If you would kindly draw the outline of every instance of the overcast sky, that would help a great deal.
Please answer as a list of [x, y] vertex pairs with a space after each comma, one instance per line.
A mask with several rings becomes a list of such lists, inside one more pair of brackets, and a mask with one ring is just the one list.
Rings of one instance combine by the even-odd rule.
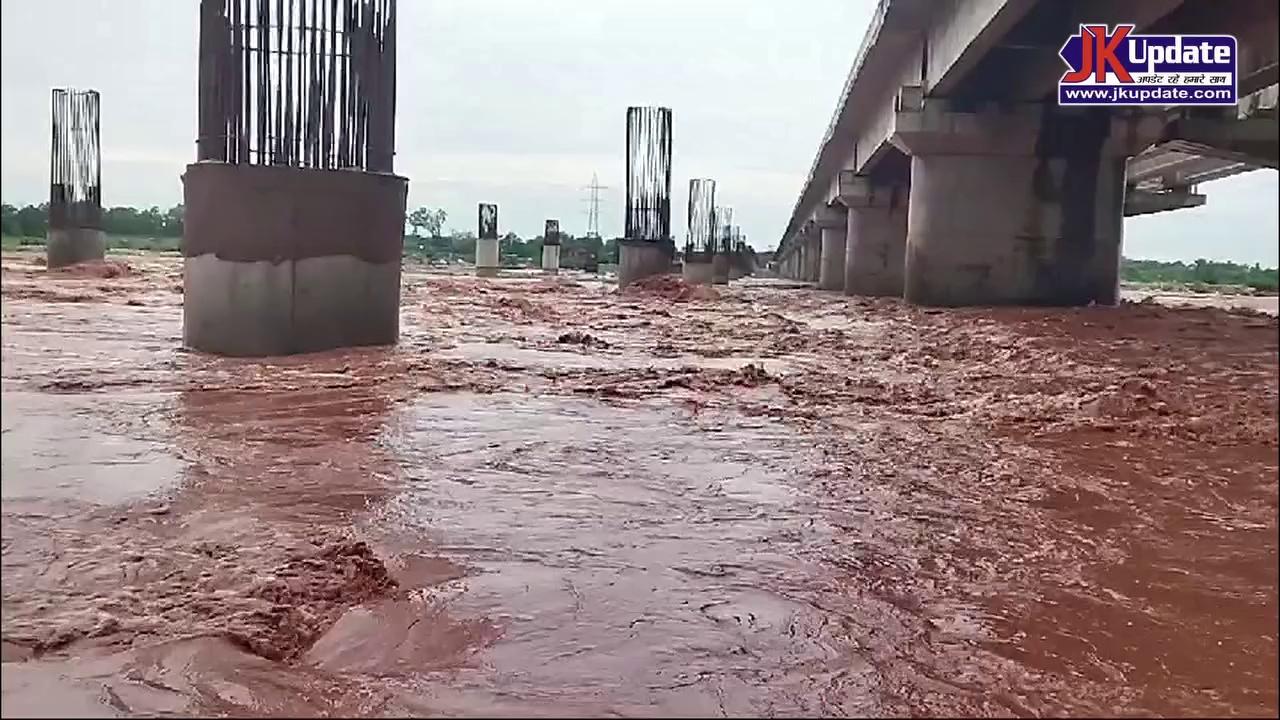
[[[661, 104], [674, 110], [673, 232], [682, 237], [688, 178], [715, 177], [720, 204], [735, 207], [735, 217], [756, 248], [773, 249], [798, 195], [875, 5], [872, 0], [429, 0], [400, 0], [396, 171], [410, 179], [410, 204], [445, 208], [451, 227], [474, 230], [476, 202], [499, 203], [501, 230], [538, 236], [545, 218], [558, 217], [566, 232], [584, 233], [587, 190], [593, 171], [608, 188], [601, 194], [601, 232], [607, 237], [620, 233], [622, 220], [625, 118], [627, 105]], [[181, 168], [194, 158], [197, 0], [2, 0], [0, 11], [0, 185], [4, 202], [20, 204], [48, 199], [49, 88], [71, 86], [102, 91], [103, 198], [105, 205], [168, 206], [181, 201]], [[1278, 265], [1277, 172], [1262, 171], [1202, 186], [1211, 198], [1204, 208], [1127, 221], [1126, 256], [1164, 259], [1205, 257]]]

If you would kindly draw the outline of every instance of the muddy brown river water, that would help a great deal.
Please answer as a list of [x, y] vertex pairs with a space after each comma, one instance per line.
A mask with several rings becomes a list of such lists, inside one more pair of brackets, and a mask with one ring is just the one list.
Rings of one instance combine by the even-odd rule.
[[400, 345], [260, 361], [220, 359], [180, 350], [181, 274], [178, 258], [129, 256], [120, 264], [48, 273], [28, 254], [5, 254], [3, 283], [3, 715], [570, 715], [1275, 715], [1277, 711], [1277, 319], [1261, 314], [1140, 304], [1068, 310], [929, 310], [748, 280], [708, 294], [661, 286], [622, 295], [586, 277], [477, 279], [407, 270]]

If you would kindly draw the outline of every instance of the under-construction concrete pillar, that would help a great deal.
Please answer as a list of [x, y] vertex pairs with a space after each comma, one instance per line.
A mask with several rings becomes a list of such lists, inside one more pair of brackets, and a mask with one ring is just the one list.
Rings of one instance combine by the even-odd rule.
[[625, 238], [619, 242], [618, 284], [622, 287], [648, 276], [671, 273], [675, 254], [675, 247], [670, 231], [672, 111], [664, 107], [628, 107], [627, 112]]
[[105, 255], [106, 244], [102, 224], [99, 104], [101, 96], [95, 91], [53, 89], [52, 94], [52, 143], [50, 163], [50, 193], [46, 250], [46, 267], [54, 268], [92, 260], [101, 260]]
[[271, 356], [363, 345], [393, 344], [398, 338], [401, 261], [407, 179], [388, 174], [218, 163], [189, 164], [184, 175], [184, 344], [197, 349], [231, 356]]
[[[395, 4], [387, 0], [317, 0], [321, 13], [351, 18], [363, 6], [368, 20], [331, 33], [337, 39], [326, 47], [279, 45], [310, 26], [299, 10], [272, 19], [284, 31], [267, 33], [246, 19], [267, 17], [278, 5], [265, 0], [201, 0], [197, 162], [188, 166], [182, 178], [185, 210], [182, 247], [184, 258], [183, 342], [196, 350], [236, 356], [269, 356], [394, 342], [398, 339], [400, 283], [407, 180], [394, 174]], [[314, 94], [312, 104], [301, 103], [301, 88], [348, 83], [357, 68], [363, 83], [350, 85], [352, 97], [363, 109], [361, 116], [341, 112], [332, 94]], [[292, 102], [303, 121], [293, 124], [283, 108]], [[242, 103], [236, 98], [277, 97], [274, 103]], [[298, 68], [304, 82], [294, 83], [284, 67]], [[323, 121], [331, 125], [332, 133], [309, 133]], [[340, 68], [321, 78], [320, 67]], [[350, 47], [339, 64], [339, 46]], [[243, 72], [252, 62], [259, 72]]]
[[557, 274], [559, 269], [560, 253], [560, 232], [558, 220], [548, 219], [545, 223], [542, 251], [542, 262], [541, 266], [544, 272], [551, 274]]
[[819, 269], [818, 288], [824, 290], [841, 291], [844, 286], [844, 270], [847, 224], [847, 211], [843, 206], [833, 205], [819, 209], [814, 218], [816, 226], [820, 232], [819, 241]]
[[901, 297], [903, 293], [908, 209], [908, 187], [889, 184], [876, 184], [870, 178], [845, 170], [839, 177], [838, 199], [848, 209], [846, 258], [844, 262], [845, 294], [855, 295]]
[[911, 303], [948, 306], [1002, 304], [1058, 305], [1115, 304], [1119, 296], [1119, 269], [1123, 224], [1126, 159], [1158, 137], [1165, 123], [1161, 117], [1121, 116], [1106, 108], [1063, 109], [1052, 106], [1027, 106], [1010, 111], [975, 114], [950, 112], [944, 101], [925, 101], [917, 88], [900, 97], [892, 142], [912, 157], [904, 294]]
[[499, 271], [500, 263], [500, 242], [498, 236], [498, 208], [497, 204], [479, 203], [478, 208], [478, 229], [475, 247], [475, 274], [479, 277], [496, 277]]
[[713, 261], [717, 231], [715, 196], [716, 184], [712, 179], [696, 178], [690, 180], [689, 185], [686, 227], [688, 235], [683, 261], [682, 276], [686, 283], [697, 285], [711, 285], [714, 280], [714, 270]]

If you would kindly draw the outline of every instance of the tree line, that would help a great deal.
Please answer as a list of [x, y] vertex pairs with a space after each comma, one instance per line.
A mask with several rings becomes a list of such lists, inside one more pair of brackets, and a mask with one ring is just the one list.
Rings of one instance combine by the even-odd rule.
[[[157, 205], [143, 210], [127, 206], [106, 208], [103, 213], [103, 230], [110, 235], [164, 238], [180, 238], [182, 234], [183, 205], [177, 205], [162, 211]], [[48, 203], [18, 207], [6, 203], [0, 205], [0, 228], [5, 236], [42, 239], [47, 235]]]
[[[183, 205], [176, 205], [165, 211], [155, 206], [145, 209], [123, 206], [103, 209], [103, 227], [110, 246], [158, 250], [177, 249], [182, 235]], [[443, 209], [420, 207], [406, 213], [405, 254], [427, 260], [474, 259], [476, 235], [472, 231], [444, 230], [448, 215]], [[0, 203], [0, 224], [5, 238], [17, 238], [20, 244], [42, 244], [47, 234], [48, 204], [17, 206]], [[500, 241], [502, 256], [508, 260], [540, 262], [543, 240], [541, 235], [526, 239], [508, 232]], [[566, 252], [587, 251], [605, 263], [616, 256], [616, 241], [561, 233], [561, 243]]]
[[[1122, 280], [1139, 283], [1190, 286], [1237, 286], [1267, 292], [1280, 290], [1280, 272], [1275, 268], [1200, 259], [1192, 262], [1126, 259], [1121, 263]], [[112, 246], [145, 249], [177, 249], [182, 235], [183, 206], [179, 204], [164, 210], [156, 206], [143, 209], [126, 206], [106, 208], [103, 214], [103, 227]], [[476, 236], [473, 232], [445, 228], [448, 217], [443, 209], [419, 207], [406, 213], [405, 255], [428, 260], [470, 260], [474, 258]], [[48, 204], [17, 206], [0, 203], [0, 226], [6, 238], [24, 239], [31, 244], [42, 244], [47, 233]], [[537, 264], [541, 256], [543, 237], [523, 238], [514, 233], [508, 233], [500, 240], [501, 255], [509, 262]], [[616, 240], [561, 234], [562, 252], [586, 251], [603, 262], [616, 261]]]
[[1280, 287], [1280, 271], [1276, 268], [1265, 268], [1256, 263], [1251, 265], [1229, 262], [1198, 259], [1193, 262], [1142, 260], [1132, 260], [1122, 259], [1121, 272], [1122, 279], [1129, 282], [1159, 285], [1171, 285], [1191, 287], [1228, 286], [1246, 287], [1265, 292], [1276, 292]]

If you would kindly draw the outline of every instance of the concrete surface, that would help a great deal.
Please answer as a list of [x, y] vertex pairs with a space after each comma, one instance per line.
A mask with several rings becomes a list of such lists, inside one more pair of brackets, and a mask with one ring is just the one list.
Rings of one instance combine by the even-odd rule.
[[475, 271], [477, 276], [486, 277], [493, 277], [498, 274], [499, 262], [499, 239], [477, 239], [475, 246]]
[[730, 258], [726, 255], [722, 253], [713, 254], [711, 263], [712, 267], [713, 284], [723, 285], [729, 283]]
[[848, 237], [844, 267], [846, 295], [903, 297], [908, 213], [907, 189], [864, 184], [857, 184], [842, 200], [849, 208], [847, 223]]
[[714, 276], [714, 267], [712, 262], [708, 261], [689, 261], [687, 259], [682, 268], [682, 276], [684, 281], [689, 284], [698, 285], [709, 285], [713, 284]]
[[246, 261], [294, 259], [348, 254], [375, 264], [398, 260], [403, 252], [404, 209], [408, 182], [404, 177], [350, 170], [320, 170], [279, 166], [233, 165], [217, 162], [204, 162], [188, 165], [182, 179], [185, 207], [182, 251], [189, 258], [211, 253], [224, 260]]
[[100, 260], [104, 258], [106, 249], [105, 234], [102, 230], [89, 228], [73, 228], [57, 229], [49, 228], [47, 236], [47, 267], [55, 268], [92, 260]]
[[183, 242], [184, 266], [183, 343], [197, 350], [233, 356], [266, 356], [309, 352], [351, 346], [395, 343], [398, 336], [401, 259], [407, 180], [396, 176], [372, 173], [213, 163], [191, 164], [183, 176], [186, 213]]
[[343, 347], [396, 343], [399, 329], [400, 260], [373, 264], [348, 255], [280, 261], [234, 262], [208, 254], [184, 259], [183, 343], [190, 348], [223, 355], [255, 357], [294, 354]]
[[541, 266], [543, 270], [549, 273], [558, 273], [560, 266], [560, 252], [561, 246], [557, 244], [553, 245], [548, 244], [543, 246], [542, 251], [542, 261]]
[[645, 241], [621, 240], [619, 246], [618, 287], [622, 287], [649, 276], [666, 274], [670, 271], [672, 253], [669, 245]]
[[821, 229], [820, 264], [820, 270], [818, 282], [819, 289], [833, 291], [843, 291], [845, 283], [845, 270], [847, 226], [839, 227], [825, 227]]
[[1033, 156], [919, 155], [913, 157], [905, 267], [904, 298], [916, 304], [948, 306], [1007, 304], [1050, 305], [1116, 304], [1118, 297], [1118, 282], [1123, 216], [1123, 159], [1082, 168], [1070, 178], [1069, 161], [1054, 162]]

